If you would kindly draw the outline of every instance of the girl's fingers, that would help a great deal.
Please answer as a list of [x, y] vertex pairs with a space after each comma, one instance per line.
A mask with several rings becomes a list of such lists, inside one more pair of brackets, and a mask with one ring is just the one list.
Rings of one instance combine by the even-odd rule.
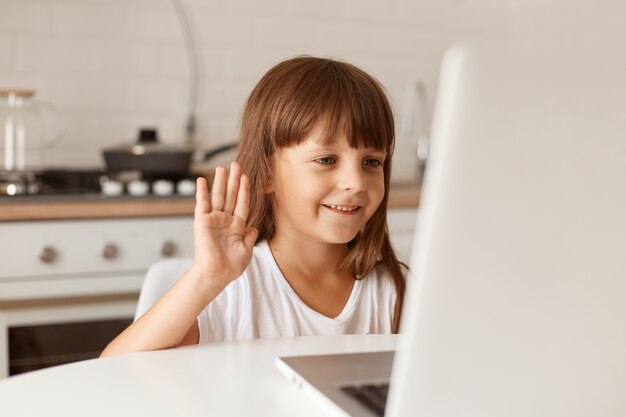
[[240, 167], [238, 163], [232, 162], [230, 166], [230, 172], [227, 184], [225, 202], [223, 211], [226, 213], [232, 214], [235, 207], [238, 197], [238, 191], [240, 187]]
[[240, 183], [238, 191], [236, 205], [235, 204], [233, 215], [239, 217], [246, 223], [249, 212], [250, 196], [249, 186], [250, 188], [250, 182], [249, 178], [246, 174], [242, 174], [240, 178]]
[[206, 213], [210, 211], [210, 203], [208, 193], [208, 184], [206, 179], [202, 177], [198, 177], [196, 181], [196, 202], [195, 211], [196, 215]]
[[226, 170], [223, 166], [218, 166], [215, 170], [215, 175], [212, 188], [211, 189], [210, 202], [212, 211], [222, 211], [224, 207], [227, 178]]

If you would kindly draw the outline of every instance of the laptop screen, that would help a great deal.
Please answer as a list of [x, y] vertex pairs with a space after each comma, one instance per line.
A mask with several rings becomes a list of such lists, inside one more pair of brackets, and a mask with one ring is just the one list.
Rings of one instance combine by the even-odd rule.
[[387, 416], [577, 416], [626, 414], [626, 324], [626, 304], [623, 299], [626, 292], [626, 164], [626, 59], [623, 54], [578, 50], [567, 52], [545, 45], [478, 43], [460, 45], [450, 50], [443, 63], [432, 134], [432, 147], [424, 183], [402, 328], [407, 337], [394, 364]]

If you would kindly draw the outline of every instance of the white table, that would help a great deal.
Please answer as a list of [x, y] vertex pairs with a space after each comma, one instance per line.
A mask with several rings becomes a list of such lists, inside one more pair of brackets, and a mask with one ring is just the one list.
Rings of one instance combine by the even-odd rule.
[[397, 342], [396, 335], [343, 335], [287, 338], [195, 346], [163, 351], [145, 352], [80, 362], [20, 375], [0, 381], [0, 413], [3, 417], [32, 416], [116, 416], [148, 417], [169, 416], [273, 416], [323, 416], [323, 410], [277, 370], [274, 363], [277, 356], [303, 354], [357, 352], [394, 349]]

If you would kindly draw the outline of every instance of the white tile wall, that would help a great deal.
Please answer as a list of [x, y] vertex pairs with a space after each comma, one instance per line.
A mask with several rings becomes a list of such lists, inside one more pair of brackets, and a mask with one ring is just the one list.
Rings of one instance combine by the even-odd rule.
[[0, 71], [4, 71], [8, 72], [13, 70], [15, 67], [15, 61], [16, 51], [15, 40], [13, 37], [5, 36], [0, 36]]
[[52, 9], [49, 1], [42, 0], [32, 1], [10, 0], [1, 0], [0, 27], [0, 31], [18, 34], [49, 34], [51, 26], [51, 13]]
[[[290, 56], [308, 54], [334, 57], [354, 62], [381, 80], [389, 92], [396, 111], [400, 110], [404, 90], [415, 78], [426, 82], [432, 112], [439, 65], [444, 49], [456, 40], [475, 37], [550, 38], [623, 47], [626, 31], [623, 19], [626, 8], [621, 1], [509, 0], [182, 0], [189, 14], [196, 40], [200, 68], [198, 142], [207, 147], [233, 140], [242, 106], [255, 83], [270, 66]], [[182, 143], [189, 96], [189, 67], [181, 30], [171, 0], [0, 0], [0, 87], [28, 87], [37, 89], [39, 98], [55, 103], [65, 124], [64, 140], [46, 154], [46, 163], [80, 166], [101, 164], [100, 150], [104, 147], [133, 140], [138, 126], [157, 125], [165, 142]], [[399, 180], [410, 180], [415, 174], [414, 142], [405, 138], [398, 138], [394, 175]]]

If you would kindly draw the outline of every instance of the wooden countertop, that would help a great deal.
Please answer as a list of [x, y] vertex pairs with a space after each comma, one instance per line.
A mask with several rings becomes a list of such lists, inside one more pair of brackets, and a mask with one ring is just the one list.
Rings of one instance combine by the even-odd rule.
[[[129, 198], [80, 197], [64, 198], [26, 197], [15, 198], [3, 196], [0, 200], [0, 221], [55, 220], [148, 217], [177, 216], [189, 216], [193, 214], [195, 202], [194, 198], [160, 198], [156, 197], [144, 198]], [[404, 207], [417, 207], [419, 203], [419, 187], [414, 184], [405, 184], [392, 187], [389, 200], [389, 207], [395, 208]]]
[[416, 209], [419, 205], [420, 197], [420, 190], [419, 185], [412, 183], [405, 184], [399, 184], [392, 186], [390, 191], [388, 207], [393, 208], [408, 208], [412, 207]]

